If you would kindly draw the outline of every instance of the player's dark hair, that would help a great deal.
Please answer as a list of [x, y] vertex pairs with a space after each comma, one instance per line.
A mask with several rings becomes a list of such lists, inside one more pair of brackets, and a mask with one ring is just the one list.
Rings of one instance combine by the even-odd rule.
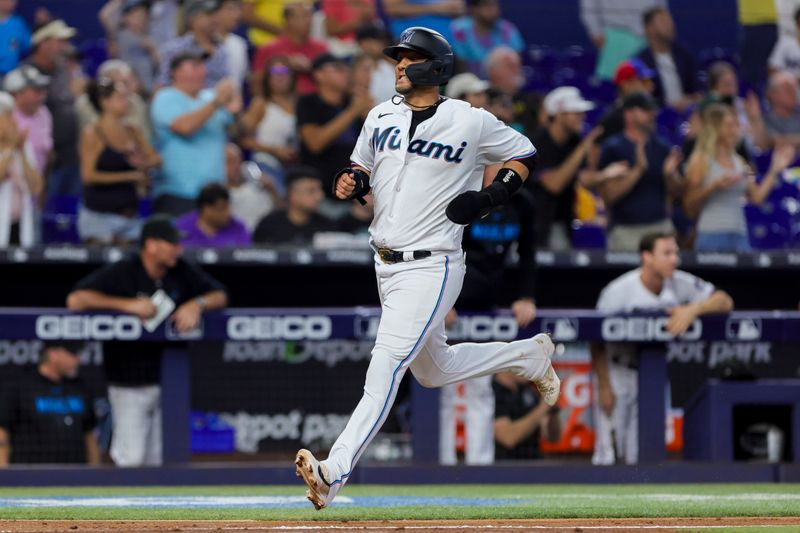
[[219, 200], [230, 201], [230, 196], [228, 190], [222, 185], [218, 183], [210, 183], [202, 188], [196, 200], [198, 210], [201, 210], [205, 206], [210, 206], [216, 204]]
[[796, 24], [796, 25], [800, 25], [800, 7], [795, 11], [794, 16], [794, 20]]
[[655, 246], [655, 244], [658, 240], [670, 238], [672, 239], [676, 238], [675, 232], [663, 231], [661, 232], [655, 232], [649, 233], [643, 236], [639, 244], [639, 253], [648, 252], [653, 253]]
[[649, 26], [655, 17], [659, 14], [663, 12], [667, 12], [667, 9], [661, 6], [655, 6], [644, 11], [642, 18], [643, 23], [644, 27]]

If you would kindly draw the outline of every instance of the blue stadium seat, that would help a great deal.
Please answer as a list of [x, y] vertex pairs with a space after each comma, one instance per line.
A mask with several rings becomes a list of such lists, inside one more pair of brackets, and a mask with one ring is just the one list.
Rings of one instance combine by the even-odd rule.
[[605, 228], [601, 226], [592, 224], [586, 224], [576, 220], [572, 224], [572, 243], [574, 248], [579, 249], [606, 249], [606, 237]]
[[790, 242], [791, 234], [791, 218], [788, 213], [780, 209], [770, 202], [766, 202], [761, 208], [751, 205], [745, 206], [745, 215], [747, 220], [750, 243], [754, 249], [765, 250], [786, 248]]
[[65, 195], [61, 196], [54, 196], [49, 198], [42, 213], [42, 240], [44, 244], [63, 243], [70, 243], [75, 244], [80, 243], [80, 238], [78, 234], [77, 225], [79, 198], [78, 196], [72, 196]]
[[88, 76], [94, 78], [100, 65], [108, 59], [107, 44], [104, 38], [89, 40], [80, 43], [77, 47], [81, 57], [81, 66]]

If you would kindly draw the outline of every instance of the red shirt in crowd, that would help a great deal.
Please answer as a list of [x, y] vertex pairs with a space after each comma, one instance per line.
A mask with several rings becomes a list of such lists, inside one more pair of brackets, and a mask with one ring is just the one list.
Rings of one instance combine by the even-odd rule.
[[[291, 41], [285, 36], [281, 36], [258, 50], [254, 58], [252, 67], [254, 72], [262, 72], [267, 62], [277, 56], [284, 56], [301, 55], [306, 57], [309, 61], [313, 61], [315, 58], [328, 50], [326, 43], [322, 41], [314, 39], [310, 39], [306, 42], [302, 44], [298, 44]], [[298, 73], [297, 84], [298, 94], [302, 95], [315, 92], [316, 88], [310, 72]]]

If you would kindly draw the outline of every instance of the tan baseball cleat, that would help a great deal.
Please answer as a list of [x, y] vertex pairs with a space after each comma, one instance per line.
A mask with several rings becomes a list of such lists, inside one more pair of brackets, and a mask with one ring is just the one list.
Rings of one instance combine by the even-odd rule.
[[302, 477], [309, 488], [306, 493], [307, 498], [314, 506], [316, 510], [320, 510], [325, 507], [330, 503], [329, 498], [330, 488], [325, 479], [327, 475], [327, 470], [313, 455], [309, 450], [302, 449], [297, 452], [295, 461], [296, 469], [296, 475]]
[[[561, 382], [554, 369], [551, 362], [548, 360], [548, 364], [544, 374], [541, 378], [532, 380], [540, 393], [544, 402], [551, 407], [556, 404], [560, 395], [560, 390]], [[544, 353], [548, 359], [553, 355], [555, 347], [550, 336], [544, 333], [534, 335], [533, 340], [540, 344]]]

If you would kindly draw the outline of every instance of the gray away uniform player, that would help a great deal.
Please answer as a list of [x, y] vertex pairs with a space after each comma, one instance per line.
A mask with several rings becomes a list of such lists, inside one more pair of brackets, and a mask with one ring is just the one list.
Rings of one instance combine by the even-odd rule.
[[[559, 399], [560, 383], [549, 360], [554, 348], [547, 334], [513, 342], [447, 344], [443, 320], [460, 293], [465, 272], [464, 255], [460, 245], [464, 226], [486, 215], [492, 208], [504, 204], [528, 176], [536, 151], [530, 141], [489, 114], [462, 101], [441, 98], [437, 89], [453, 75], [453, 52], [443, 36], [422, 26], [404, 30], [397, 45], [383, 51], [398, 62], [395, 71], [397, 96], [371, 109], [351, 157], [351, 167], [340, 172], [334, 182], [338, 199], [361, 198], [372, 190], [375, 214], [370, 228], [382, 314], [362, 397], [326, 460], [320, 462], [307, 450], [299, 450], [296, 459], [297, 472], [308, 485], [308, 498], [318, 510], [329, 505], [351, 474], [355, 464], [387, 417], [401, 380], [408, 367], [423, 386], [434, 387], [508, 370], [535, 382], [545, 402], [552, 405]], [[491, 185], [480, 190], [485, 165], [506, 162]]]

